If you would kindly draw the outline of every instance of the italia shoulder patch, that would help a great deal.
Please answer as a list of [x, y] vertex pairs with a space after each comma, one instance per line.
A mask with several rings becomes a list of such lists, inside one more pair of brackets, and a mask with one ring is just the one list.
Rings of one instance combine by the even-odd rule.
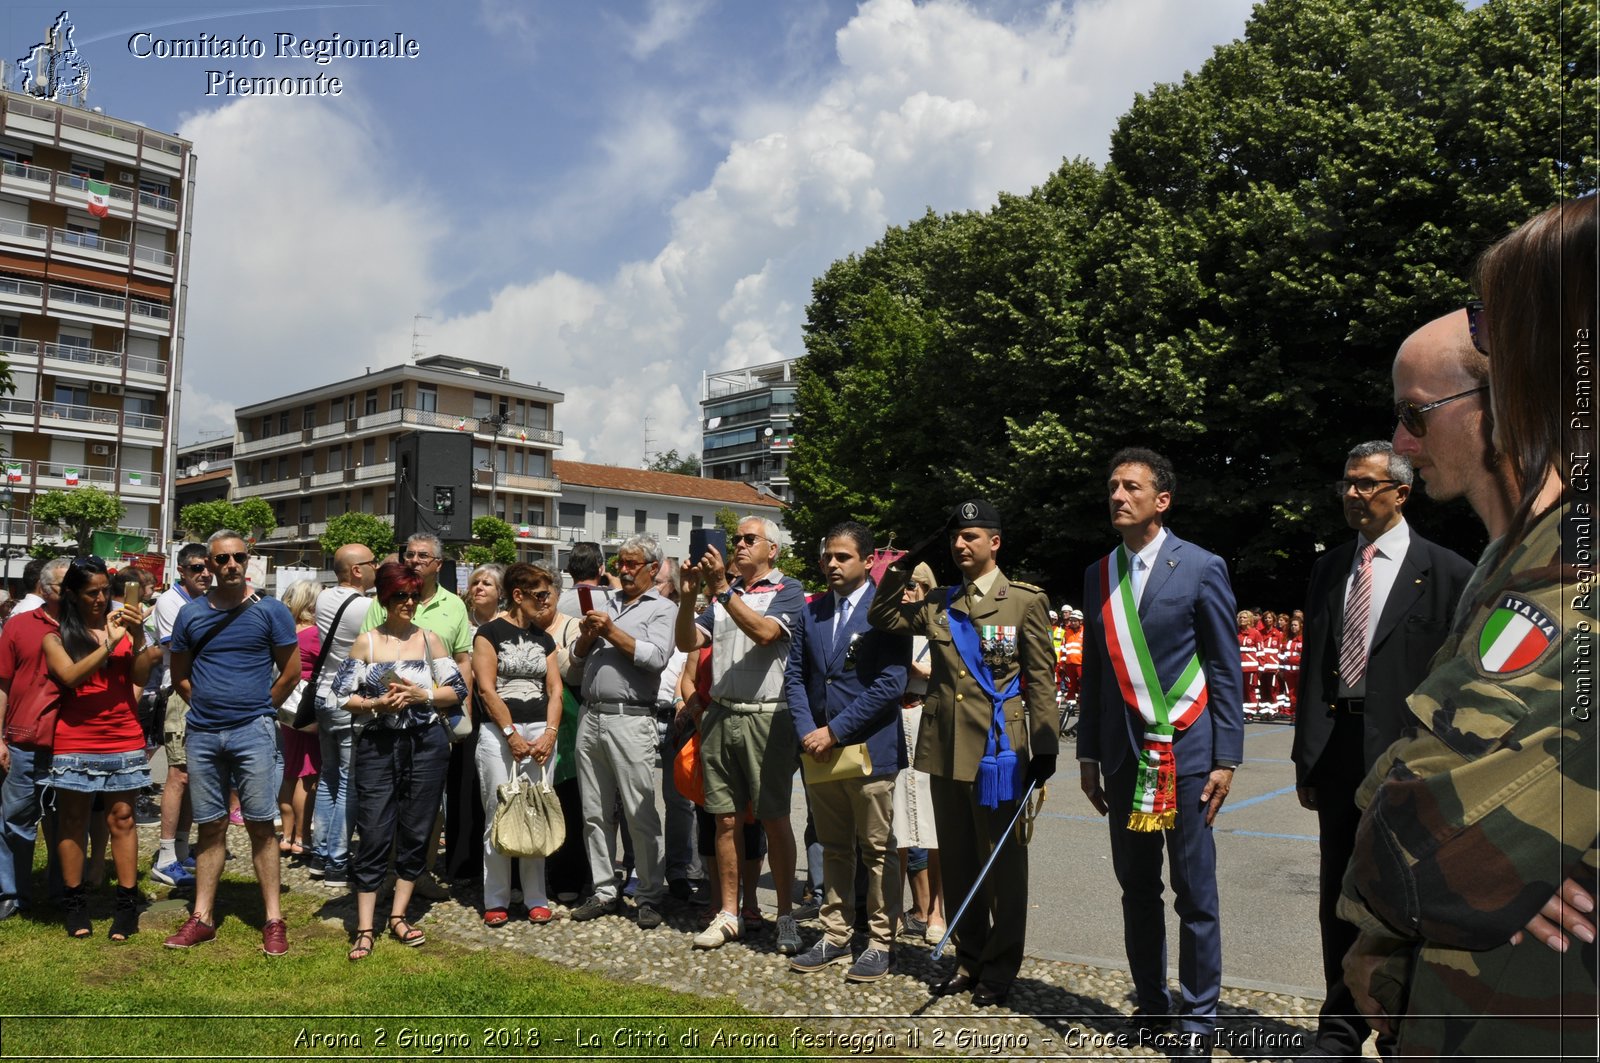
[[1489, 617], [1480, 635], [1479, 646], [1480, 667], [1486, 674], [1507, 674], [1518, 671], [1534, 663], [1560, 636], [1560, 629], [1557, 623], [1534, 603], [1516, 594], [1505, 594]]

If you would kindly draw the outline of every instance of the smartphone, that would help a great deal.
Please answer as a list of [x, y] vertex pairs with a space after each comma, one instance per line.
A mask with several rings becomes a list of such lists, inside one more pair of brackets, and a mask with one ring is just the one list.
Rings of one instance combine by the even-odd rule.
[[131, 606], [142, 606], [142, 584], [136, 580], [128, 583], [124, 586], [123, 607], [127, 608]]
[[594, 603], [593, 588], [588, 585], [580, 585], [576, 588], [581, 611], [585, 614], [591, 612], [595, 608]]
[[688, 560], [691, 565], [698, 565], [706, 555], [710, 546], [715, 546], [725, 561], [727, 557], [727, 536], [725, 530], [718, 528], [691, 529]]

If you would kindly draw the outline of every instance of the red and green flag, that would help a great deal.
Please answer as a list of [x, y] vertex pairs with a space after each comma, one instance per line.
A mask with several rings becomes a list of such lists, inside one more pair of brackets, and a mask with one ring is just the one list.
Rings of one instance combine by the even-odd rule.
[[88, 198], [87, 209], [90, 214], [97, 218], [106, 218], [110, 212], [110, 186], [106, 183], [90, 179], [86, 181], [86, 189]]
[[1481, 665], [1484, 671], [1491, 674], [1506, 674], [1518, 671], [1534, 663], [1559, 636], [1559, 629], [1551, 619], [1532, 603], [1518, 596], [1509, 594], [1504, 596], [1486, 623], [1480, 636], [1479, 649]]

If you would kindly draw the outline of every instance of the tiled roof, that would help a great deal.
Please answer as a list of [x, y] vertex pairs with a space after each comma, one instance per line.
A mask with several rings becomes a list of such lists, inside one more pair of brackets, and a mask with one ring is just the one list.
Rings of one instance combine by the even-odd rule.
[[760, 491], [745, 482], [727, 481], [623, 467], [557, 460], [553, 462], [555, 475], [566, 485], [699, 499], [736, 505], [784, 508], [782, 500]]

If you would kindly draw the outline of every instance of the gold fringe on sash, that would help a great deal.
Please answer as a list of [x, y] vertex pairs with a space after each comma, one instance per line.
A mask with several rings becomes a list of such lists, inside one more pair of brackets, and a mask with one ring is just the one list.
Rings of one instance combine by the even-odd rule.
[[1151, 813], [1140, 811], [1134, 811], [1130, 813], [1127, 829], [1139, 832], [1151, 832], [1171, 829], [1175, 826], [1176, 816], [1176, 810], [1170, 810], [1160, 813]]

